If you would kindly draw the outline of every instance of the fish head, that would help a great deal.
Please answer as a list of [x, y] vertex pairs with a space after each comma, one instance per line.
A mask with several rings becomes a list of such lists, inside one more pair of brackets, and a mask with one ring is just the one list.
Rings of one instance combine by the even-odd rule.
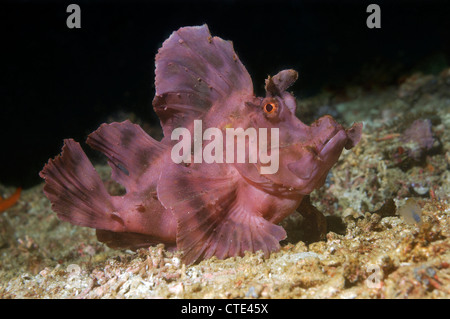
[[[247, 104], [250, 121], [249, 125], [259, 129], [267, 128], [267, 138], [259, 134], [258, 162], [254, 164], [258, 173], [265, 177], [260, 179], [254, 177], [255, 172], [248, 169], [247, 176], [253, 175], [253, 180], [268, 180], [279, 187], [287, 188], [301, 194], [308, 194], [313, 190], [323, 185], [330, 169], [337, 161], [343, 149], [350, 149], [359, 142], [361, 136], [362, 124], [357, 122], [347, 130], [328, 115], [323, 116], [310, 125], [304, 124], [296, 115], [296, 101], [294, 96], [285, 90], [296, 81], [298, 74], [293, 70], [284, 70], [273, 77], [269, 77], [266, 81], [266, 98], [256, 98]], [[240, 172], [246, 174], [245, 170], [240, 168]], [[278, 161], [275, 166], [271, 161]], [[270, 161], [266, 160], [268, 155]]]

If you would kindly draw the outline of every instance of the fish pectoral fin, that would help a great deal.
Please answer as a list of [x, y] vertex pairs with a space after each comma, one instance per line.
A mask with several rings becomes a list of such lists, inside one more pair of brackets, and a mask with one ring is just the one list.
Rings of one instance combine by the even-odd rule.
[[227, 171], [220, 171], [218, 165], [207, 164], [193, 165], [189, 167], [174, 164], [171, 168], [163, 172], [158, 183], [158, 196], [162, 204], [167, 208], [172, 210], [177, 219], [177, 248], [183, 252], [183, 261], [188, 264], [215, 256], [220, 259], [235, 256], [242, 256], [246, 251], [255, 252], [261, 250], [266, 256], [280, 248], [279, 241], [285, 238], [286, 234], [283, 228], [264, 219], [258, 212], [249, 210], [245, 204], [249, 199], [242, 194], [239, 185], [242, 181], [235, 175], [227, 175]]

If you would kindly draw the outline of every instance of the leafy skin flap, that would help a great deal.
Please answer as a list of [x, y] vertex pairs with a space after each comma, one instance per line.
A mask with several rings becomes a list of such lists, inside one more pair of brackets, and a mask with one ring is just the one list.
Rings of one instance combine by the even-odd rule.
[[280, 248], [279, 241], [287, 237], [284, 229], [264, 219], [253, 207], [248, 199], [247, 184], [238, 177], [237, 173], [223, 166], [210, 164], [194, 164], [189, 167], [174, 164], [161, 174], [157, 189], [158, 197], [164, 207], [173, 211], [178, 221], [177, 236], [177, 246], [183, 253], [183, 260], [189, 265], [197, 260], [209, 258], [213, 256], [222, 259], [232, 256], [243, 255], [245, 251], [255, 251], [262, 250], [266, 256]]
[[165, 136], [169, 136], [174, 128], [181, 127], [187, 127], [195, 119], [201, 118], [217, 101], [224, 102], [235, 94], [241, 94], [247, 96], [253, 96], [253, 85], [250, 76], [234, 51], [232, 43], [217, 37], [212, 37], [206, 24], [201, 26], [187, 27], [181, 28], [173, 33], [163, 44], [156, 56], [156, 77], [155, 81], [156, 93], [153, 103], [154, 108], [160, 119]]

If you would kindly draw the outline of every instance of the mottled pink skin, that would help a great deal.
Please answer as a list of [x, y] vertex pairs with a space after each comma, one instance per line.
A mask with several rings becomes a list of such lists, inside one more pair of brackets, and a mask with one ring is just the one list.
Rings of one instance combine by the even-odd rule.
[[[186, 27], [174, 32], [156, 55], [156, 94], [153, 104], [163, 126], [164, 138], [159, 142], [153, 140], [138, 126], [128, 121], [103, 125], [89, 136], [87, 143], [107, 156], [112, 170], [112, 178], [126, 188], [125, 196], [112, 196], [107, 193], [100, 179], [78, 143], [66, 139], [62, 154], [47, 164], [41, 173], [46, 182], [44, 191], [61, 219], [79, 225], [96, 228], [98, 238], [112, 247], [135, 248], [162, 242], [169, 248], [183, 250], [184, 262], [189, 263], [213, 256], [220, 258], [241, 255], [246, 251], [262, 250], [266, 255], [280, 248], [279, 241], [287, 237], [284, 229], [276, 224], [295, 211], [305, 195], [323, 184], [329, 170], [339, 158], [343, 148], [351, 148], [360, 140], [362, 124], [355, 124], [347, 131], [329, 116], [322, 117], [310, 126], [304, 124], [295, 116], [296, 100], [286, 89], [298, 78], [295, 70], [285, 70], [266, 80], [266, 98], [254, 97], [251, 77], [236, 55], [230, 42], [211, 36], [207, 25], [196, 27]], [[275, 174], [260, 175], [261, 163], [215, 163], [175, 164], [170, 157], [172, 147], [177, 141], [170, 140], [173, 128], [185, 127], [193, 131], [194, 119], [202, 119], [203, 128], [216, 127], [225, 132], [225, 128], [278, 128], [280, 136], [279, 169]], [[262, 109], [268, 101], [277, 106], [275, 113], [268, 114]]]

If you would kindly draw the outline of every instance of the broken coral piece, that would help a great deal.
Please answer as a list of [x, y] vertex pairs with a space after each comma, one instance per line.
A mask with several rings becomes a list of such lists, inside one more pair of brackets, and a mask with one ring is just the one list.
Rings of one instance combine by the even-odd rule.
[[0, 195], [0, 213], [4, 212], [5, 211], [11, 207], [16, 204], [20, 197], [22, 189], [21, 187], [18, 187], [14, 193], [9, 197], [5, 199], [3, 199]]

